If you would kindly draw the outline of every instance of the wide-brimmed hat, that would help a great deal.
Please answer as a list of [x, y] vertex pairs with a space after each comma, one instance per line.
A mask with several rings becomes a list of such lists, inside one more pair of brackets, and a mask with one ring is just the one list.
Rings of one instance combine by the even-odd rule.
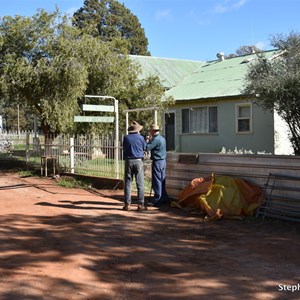
[[138, 122], [134, 121], [132, 122], [131, 123], [127, 130], [128, 130], [129, 133], [133, 133], [141, 131], [143, 129], [143, 125], [142, 127]]
[[159, 131], [160, 129], [158, 125], [154, 124], [152, 124], [149, 129], [150, 132], [151, 130], [154, 131]]

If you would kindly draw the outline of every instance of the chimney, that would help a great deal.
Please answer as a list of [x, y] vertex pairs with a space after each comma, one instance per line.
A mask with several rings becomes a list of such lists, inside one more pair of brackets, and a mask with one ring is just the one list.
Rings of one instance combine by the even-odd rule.
[[225, 60], [225, 56], [223, 52], [218, 52], [217, 55], [216, 55], [219, 60], [220, 61], [224, 61]]

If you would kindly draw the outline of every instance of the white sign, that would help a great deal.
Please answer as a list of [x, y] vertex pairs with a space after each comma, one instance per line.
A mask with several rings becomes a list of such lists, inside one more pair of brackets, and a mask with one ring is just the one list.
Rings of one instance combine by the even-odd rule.
[[115, 110], [114, 111], [114, 106], [108, 105], [95, 105], [83, 104], [82, 106], [82, 110], [85, 111], [92, 111], [109, 112], [114, 112]]
[[106, 123], [110, 123], [114, 122], [114, 117], [98, 116], [74, 116], [74, 122], [97, 122]]

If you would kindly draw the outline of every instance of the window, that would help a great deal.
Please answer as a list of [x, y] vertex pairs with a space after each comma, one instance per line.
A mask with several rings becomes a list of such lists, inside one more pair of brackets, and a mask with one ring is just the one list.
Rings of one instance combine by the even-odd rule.
[[217, 120], [217, 106], [210, 106], [208, 107], [199, 107], [186, 109], [182, 109], [182, 133], [215, 133], [218, 131]]
[[237, 132], [240, 133], [251, 133], [252, 131], [252, 108], [251, 104], [237, 104], [236, 107], [236, 112], [237, 128]]

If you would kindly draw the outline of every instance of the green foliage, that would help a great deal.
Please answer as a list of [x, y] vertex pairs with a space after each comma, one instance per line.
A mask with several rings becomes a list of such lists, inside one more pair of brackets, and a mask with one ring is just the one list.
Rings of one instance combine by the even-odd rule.
[[[80, 106], [85, 100], [83, 95], [110, 95], [119, 100], [120, 110], [138, 107], [148, 107], [150, 104], [164, 109], [168, 101], [161, 102], [164, 91], [157, 78], [149, 78], [143, 81], [138, 80], [140, 69], [133, 64], [127, 55], [121, 55], [112, 50], [112, 44], [125, 48], [126, 44], [121, 38], [115, 39], [110, 43], [104, 43], [101, 39], [70, 25], [70, 21], [57, 10], [50, 14], [41, 9], [32, 17], [6, 17], [0, 18], [0, 99], [11, 107], [18, 103], [28, 107], [32, 113], [39, 116], [42, 130], [46, 134], [50, 133], [105, 132], [112, 129], [113, 125], [105, 124], [74, 124], [73, 119], [74, 115], [80, 114]], [[120, 118], [120, 129], [125, 131], [125, 113]], [[121, 5], [111, 1], [111, 5], [116, 9]]]
[[266, 59], [264, 55], [259, 55], [257, 62], [251, 65], [246, 76], [246, 85], [244, 91], [247, 94], [251, 94], [256, 96], [258, 104], [268, 110], [275, 109], [288, 125], [291, 132], [290, 138], [294, 151], [295, 155], [300, 155], [300, 35], [292, 32], [285, 38], [281, 35], [274, 37], [272, 42], [273, 46], [278, 46], [282, 52], [271, 59]]
[[19, 172], [19, 176], [23, 178], [26, 177], [32, 177], [36, 176], [35, 172], [32, 170], [22, 170], [20, 171]]
[[5, 17], [0, 21], [0, 34], [3, 42], [0, 53], [2, 52], [0, 69], [1, 77], [1, 90], [4, 97], [12, 104], [15, 102], [20, 103], [24, 102], [31, 108], [33, 113], [37, 113], [41, 116], [42, 128], [45, 133], [67, 131], [72, 128], [72, 119], [75, 111], [78, 110], [77, 98], [82, 96], [87, 84], [87, 70], [76, 50], [77, 46], [79, 33], [74, 29], [69, 26], [66, 18], [60, 16], [57, 11], [51, 14], [41, 10], [31, 18], [21, 17], [19, 16], [15, 18]]
[[144, 29], [141, 26], [137, 17], [131, 13], [131, 11], [122, 4], [115, 0], [85, 0], [83, 7], [78, 10], [74, 15], [74, 20], [73, 24], [78, 27], [85, 30], [89, 33], [96, 37], [100, 37], [105, 42], [112, 42], [112, 47], [119, 49], [120, 53], [127, 53], [137, 55], [151, 55], [147, 49], [148, 45], [148, 41], [145, 35]]
[[[3, 115], [3, 122], [5, 130], [13, 131], [17, 131], [18, 129], [18, 124], [17, 119], [18, 121], [18, 107], [16, 106], [6, 106], [8, 107], [3, 107], [1, 110], [1, 115]], [[19, 108], [19, 126], [20, 130], [30, 130], [32, 123], [33, 118], [32, 118], [30, 114], [28, 114], [26, 110], [22, 108]]]

